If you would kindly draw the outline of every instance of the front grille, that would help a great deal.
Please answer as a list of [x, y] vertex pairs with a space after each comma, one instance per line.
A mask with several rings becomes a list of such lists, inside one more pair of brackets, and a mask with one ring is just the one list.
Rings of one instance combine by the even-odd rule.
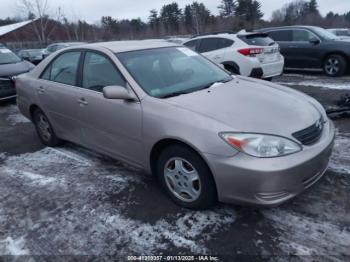
[[316, 123], [309, 127], [300, 131], [294, 133], [291, 135], [304, 145], [311, 145], [315, 143], [319, 140], [321, 136], [323, 131], [324, 123], [323, 118], [322, 118], [316, 122]]
[[12, 80], [9, 78], [4, 77], [0, 77], [0, 90], [12, 90], [14, 89], [14, 85]]

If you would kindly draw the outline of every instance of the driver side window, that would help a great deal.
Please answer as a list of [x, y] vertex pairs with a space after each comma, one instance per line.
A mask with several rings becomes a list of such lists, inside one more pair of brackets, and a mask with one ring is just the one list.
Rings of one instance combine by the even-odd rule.
[[102, 55], [92, 52], [87, 52], [85, 56], [85, 60], [83, 70], [83, 79], [82, 86], [83, 88], [99, 92], [102, 92], [103, 88], [107, 86], [121, 86], [126, 87], [126, 81], [119, 71], [116, 68], [109, 59]]
[[314, 34], [306, 30], [293, 30], [293, 41], [298, 42], [308, 42], [317, 36], [314, 35]]

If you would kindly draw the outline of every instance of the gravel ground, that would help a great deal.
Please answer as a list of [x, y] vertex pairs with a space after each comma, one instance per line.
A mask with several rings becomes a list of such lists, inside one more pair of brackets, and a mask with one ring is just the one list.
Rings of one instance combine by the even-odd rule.
[[[30, 122], [19, 114], [16, 105], [4, 102], [0, 107], [0, 255], [21, 255], [38, 259], [47, 256], [58, 258], [64, 255], [77, 256], [98, 256], [126, 260], [128, 255], [183, 255], [196, 254], [219, 255], [222, 260], [231, 261], [235, 258], [253, 261], [260, 259], [278, 261], [288, 258], [303, 260], [343, 261], [350, 258], [350, 164], [350, 119], [342, 119], [335, 122], [338, 133], [330, 166], [323, 179], [313, 187], [294, 199], [277, 208], [269, 209], [258, 209], [220, 204], [216, 208], [206, 211], [190, 211], [174, 205], [159, 189], [156, 181], [142, 171], [68, 143], [59, 148], [46, 148], [41, 145]], [[318, 75], [303, 76], [294, 72], [274, 80], [310, 94], [327, 106], [332, 104], [342, 95], [350, 92], [350, 77], [332, 79]]]

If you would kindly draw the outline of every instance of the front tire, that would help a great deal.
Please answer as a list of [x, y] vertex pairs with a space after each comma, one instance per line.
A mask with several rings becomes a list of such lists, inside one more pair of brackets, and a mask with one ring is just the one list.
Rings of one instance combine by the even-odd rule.
[[323, 67], [324, 72], [329, 76], [333, 77], [342, 76], [346, 73], [347, 67], [347, 62], [345, 58], [343, 56], [339, 55], [330, 55], [325, 59]]
[[33, 114], [33, 122], [34, 124], [39, 137], [43, 144], [50, 147], [54, 147], [58, 146], [63, 143], [62, 142], [56, 135], [52, 127], [52, 126], [47, 117], [43, 112], [42, 110], [38, 109], [36, 109]]
[[217, 195], [215, 183], [211, 173], [208, 167], [202, 158], [194, 151], [184, 146], [179, 145], [175, 145], [167, 148], [161, 152], [157, 162], [157, 174], [160, 184], [163, 189], [174, 202], [183, 207], [193, 209], [206, 209], [211, 207], [217, 202]]

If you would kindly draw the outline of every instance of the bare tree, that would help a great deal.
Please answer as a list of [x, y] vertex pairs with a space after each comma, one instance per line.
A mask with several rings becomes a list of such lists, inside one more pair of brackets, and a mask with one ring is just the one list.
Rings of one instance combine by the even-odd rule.
[[[53, 32], [55, 28], [55, 22], [50, 19], [50, 0], [17, 0], [17, 6], [20, 12], [27, 17], [36, 20], [32, 23], [33, 27], [33, 30], [39, 42], [46, 43], [50, 36]], [[59, 18], [61, 10], [59, 7], [57, 10], [57, 17]]]

